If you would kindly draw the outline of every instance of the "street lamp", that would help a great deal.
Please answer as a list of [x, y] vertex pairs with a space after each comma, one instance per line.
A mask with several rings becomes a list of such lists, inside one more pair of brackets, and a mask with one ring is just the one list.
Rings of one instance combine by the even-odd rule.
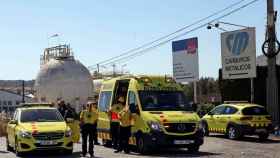
[[215, 23], [215, 24], [208, 23], [207, 29], [209, 30], [213, 28], [211, 27], [216, 28], [222, 31], [227, 31], [227, 30], [219, 27], [219, 23]]
[[213, 28], [215, 28], [219, 29], [223, 31], [229, 31], [223, 28], [221, 28], [221, 24], [233, 26], [237, 27], [246, 28], [250, 28], [250, 27], [242, 25], [230, 23], [229, 22], [217, 21], [219, 22], [214, 23], [216, 24], [208, 23], [207, 29], [209, 29], [209, 30]]

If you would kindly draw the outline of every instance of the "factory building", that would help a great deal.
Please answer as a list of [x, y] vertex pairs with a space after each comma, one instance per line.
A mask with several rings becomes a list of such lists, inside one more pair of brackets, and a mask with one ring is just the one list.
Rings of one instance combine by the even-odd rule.
[[[9, 91], [5, 90], [0, 90], [0, 111], [3, 112], [1, 111], [9, 112], [13, 112], [18, 105], [22, 102], [22, 95]], [[26, 103], [27, 102], [31, 102], [32, 100], [32, 98], [27, 96], [26, 95], [24, 99]]]

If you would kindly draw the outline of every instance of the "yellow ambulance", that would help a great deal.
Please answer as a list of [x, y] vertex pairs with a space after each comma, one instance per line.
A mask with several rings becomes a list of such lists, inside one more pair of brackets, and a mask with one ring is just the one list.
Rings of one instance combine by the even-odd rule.
[[121, 77], [105, 80], [103, 81], [99, 97], [98, 106], [100, 114], [99, 113], [98, 128], [98, 136], [102, 139], [104, 144], [111, 141], [110, 132], [110, 121], [108, 115], [108, 110], [113, 104], [117, 103], [117, 99], [121, 96], [125, 97], [126, 104], [129, 108], [133, 116], [132, 126], [131, 131], [130, 144], [136, 146], [138, 152], [144, 154], [153, 149], [161, 147], [177, 147], [188, 148], [189, 151], [193, 152], [197, 152], [203, 143], [203, 131], [200, 127], [200, 118], [192, 109], [180, 85], [178, 84], [171, 78], [163, 76], [129, 76], [127, 77]]

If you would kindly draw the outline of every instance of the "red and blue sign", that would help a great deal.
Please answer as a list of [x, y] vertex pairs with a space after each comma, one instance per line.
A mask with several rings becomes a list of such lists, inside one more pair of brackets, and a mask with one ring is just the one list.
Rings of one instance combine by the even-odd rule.
[[174, 41], [172, 43], [173, 71], [173, 75], [176, 81], [176, 82], [180, 82], [183, 83], [195, 81], [199, 79], [198, 50], [198, 40], [197, 36], [192, 38], [182, 40]]
[[175, 52], [187, 51], [187, 53], [194, 54], [196, 53], [198, 46], [198, 41], [196, 36], [195, 38], [191, 38], [177, 41], [172, 42], [172, 51]]

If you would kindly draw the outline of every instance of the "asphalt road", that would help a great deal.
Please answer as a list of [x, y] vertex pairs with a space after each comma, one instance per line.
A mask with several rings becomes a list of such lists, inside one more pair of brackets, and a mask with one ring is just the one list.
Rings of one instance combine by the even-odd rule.
[[[149, 158], [168, 157], [176, 157], [180, 158], [187, 157], [217, 158], [280, 158], [280, 138], [273, 137], [265, 142], [259, 142], [257, 138], [251, 137], [246, 137], [241, 140], [235, 141], [226, 139], [223, 135], [214, 135], [205, 138], [205, 144], [201, 147], [200, 152], [196, 154], [192, 154], [187, 151], [187, 149], [164, 149], [155, 151], [150, 155], [146, 155], [144, 156], [137, 153], [126, 154], [122, 153], [114, 153], [112, 149], [101, 146], [95, 146], [95, 156], [101, 158], [140, 158], [145, 157]], [[69, 156], [59, 155], [56, 153], [43, 152], [39, 154], [28, 155], [25, 157], [38, 158], [75, 158], [80, 157], [81, 144], [76, 144], [74, 148], [74, 154]], [[7, 152], [5, 148], [5, 138], [0, 138], [0, 158], [16, 158], [15, 154], [11, 152]]]

